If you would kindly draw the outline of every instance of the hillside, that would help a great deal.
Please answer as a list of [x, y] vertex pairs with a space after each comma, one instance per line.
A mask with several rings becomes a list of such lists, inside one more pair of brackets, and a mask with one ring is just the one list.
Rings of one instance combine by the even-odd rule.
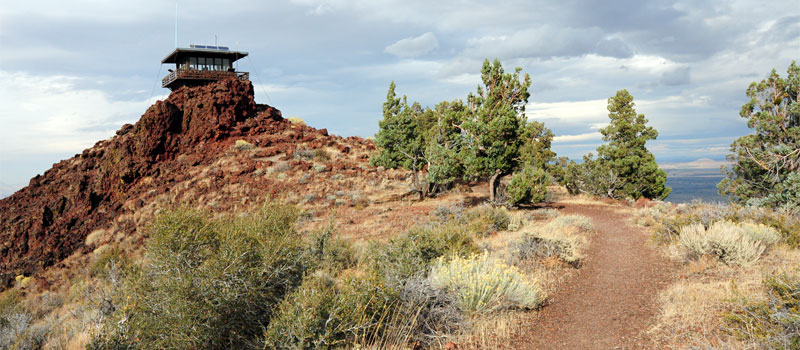
[[[402, 174], [366, 168], [368, 153], [373, 147], [370, 142], [356, 137], [343, 138], [300, 124], [293, 124], [281, 117], [280, 110], [254, 102], [252, 85], [248, 82], [227, 80], [206, 86], [176, 90], [167, 99], [152, 105], [135, 125], [123, 125], [114, 137], [100, 142], [69, 159], [59, 162], [43, 174], [32, 178], [29, 185], [0, 202], [0, 285], [8, 286], [15, 276], [34, 274], [49, 266], [65, 266], [65, 258], [73, 255], [77, 258], [106, 243], [123, 242], [134, 247], [140, 245], [143, 238], [139, 231], [156, 212], [179, 204], [203, 207], [219, 212], [246, 209], [282, 192], [309, 193], [303, 198], [294, 197], [311, 208], [355, 204], [361, 197], [335, 194], [368, 179], [403, 178]], [[359, 176], [360, 182], [349, 182]]]
[[678, 205], [644, 199], [636, 201], [572, 195], [561, 185], [548, 185], [546, 200], [514, 208], [490, 205], [486, 183], [459, 180], [454, 186], [425, 200], [410, 199], [411, 173], [368, 165], [375, 147], [371, 141], [355, 137], [342, 138], [285, 118], [276, 108], [255, 103], [251, 83], [230, 79], [201, 87], [179, 89], [149, 108], [136, 124], [123, 126], [115, 136], [57, 164], [0, 204], [0, 349], [155, 348], [241, 348], [264, 349], [326, 348], [401, 349], [584, 349], [717, 348], [749, 349], [758, 344], [798, 344], [797, 324], [776, 321], [775, 315], [789, 314], [795, 317], [800, 285], [800, 217], [797, 212], [695, 203]]

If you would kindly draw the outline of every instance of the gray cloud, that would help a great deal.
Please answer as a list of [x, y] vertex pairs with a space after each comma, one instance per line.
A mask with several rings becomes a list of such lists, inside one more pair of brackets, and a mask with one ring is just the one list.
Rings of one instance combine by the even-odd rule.
[[670, 86], [685, 85], [690, 83], [691, 79], [690, 75], [691, 71], [690, 67], [681, 67], [664, 72], [661, 77], [660, 83], [664, 85]]
[[623, 40], [616, 38], [610, 39], [602, 39], [596, 44], [595, 51], [598, 55], [610, 57], [621, 58], [629, 58], [633, 56], [633, 51]]
[[549, 26], [532, 27], [513, 32], [509, 35], [492, 35], [473, 38], [468, 41], [469, 46], [465, 51], [466, 55], [472, 57], [486, 57], [490, 58], [499, 57], [510, 59], [522, 57], [535, 57], [542, 58], [578, 56], [593, 52], [596, 43], [602, 35], [601, 30], [594, 28], [576, 28]]

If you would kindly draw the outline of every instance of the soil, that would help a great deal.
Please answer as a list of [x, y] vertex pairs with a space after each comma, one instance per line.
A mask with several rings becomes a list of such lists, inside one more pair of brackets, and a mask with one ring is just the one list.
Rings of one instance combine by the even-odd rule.
[[597, 233], [591, 238], [590, 246], [577, 274], [550, 297], [548, 303], [532, 320], [530, 327], [523, 327], [512, 343], [523, 349], [650, 349], [655, 347], [647, 336], [647, 331], [654, 323], [658, 314], [658, 293], [669, 285], [672, 274], [676, 266], [656, 251], [655, 247], [649, 244], [647, 235], [626, 220], [627, 215], [618, 211], [619, 207], [602, 205], [570, 204], [556, 204], [563, 213], [584, 215], [592, 218]]

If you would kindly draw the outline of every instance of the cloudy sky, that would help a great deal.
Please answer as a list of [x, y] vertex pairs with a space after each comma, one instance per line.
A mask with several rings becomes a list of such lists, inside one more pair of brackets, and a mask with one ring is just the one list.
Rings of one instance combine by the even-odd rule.
[[[315, 0], [214, 2], [198, 0], [178, 2], [178, 45], [217, 43], [250, 52], [250, 57], [239, 62], [239, 70], [250, 71], [258, 102], [277, 106], [285, 116], [301, 117], [309, 124], [342, 135], [371, 136], [376, 130], [389, 81], [396, 81], [399, 93], [430, 107], [442, 100], [462, 99], [478, 85], [481, 60], [499, 58], [509, 71], [517, 65], [532, 76], [533, 87], [527, 116], [544, 122], [558, 135], [553, 147], [560, 155], [578, 158], [601, 144], [598, 131], [607, 121], [606, 100], [620, 89], [628, 89], [635, 98], [640, 113], [644, 113], [661, 135], [648, 145], [660, 162], [686, 162], [701, 158], [723, 159], [731, 141], [749, 131], [738, 114], [748, 83], [764, 78], [773, 67], [783, 74], [793, 59], [800, 60], [800, 8], [796, 1], [669, 1], [507, 1]], [[168, 67], [160, 65], [160, 60], [174, 49], [175, 1], [3, 0], [0, 12], [0, 187], [18, 188], [56, 162], [111, 136], [122, 124], [135, 122], [152, 101], [163, 98], [168, 91], [159, 87]]]

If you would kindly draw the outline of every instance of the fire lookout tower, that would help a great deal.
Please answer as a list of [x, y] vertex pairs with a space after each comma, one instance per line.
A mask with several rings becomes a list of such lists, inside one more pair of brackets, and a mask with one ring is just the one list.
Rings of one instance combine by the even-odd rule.
[[228, 47], [220, 46], [195, 45], [191, 44], [189, 48], [177, 48], [162, 60], [162, 64], [167, 63], [176, 63], [176, 70], [169, 69], [170, 73], [162, 79], [162, 87], [174, 90], [182, 86], [197, 86], [232, 77], [242, 80], [249, 80], [249, 72], [236, 72], [233, 63], [239, 59], [248, 56], [247, 52], [230, 51]]

